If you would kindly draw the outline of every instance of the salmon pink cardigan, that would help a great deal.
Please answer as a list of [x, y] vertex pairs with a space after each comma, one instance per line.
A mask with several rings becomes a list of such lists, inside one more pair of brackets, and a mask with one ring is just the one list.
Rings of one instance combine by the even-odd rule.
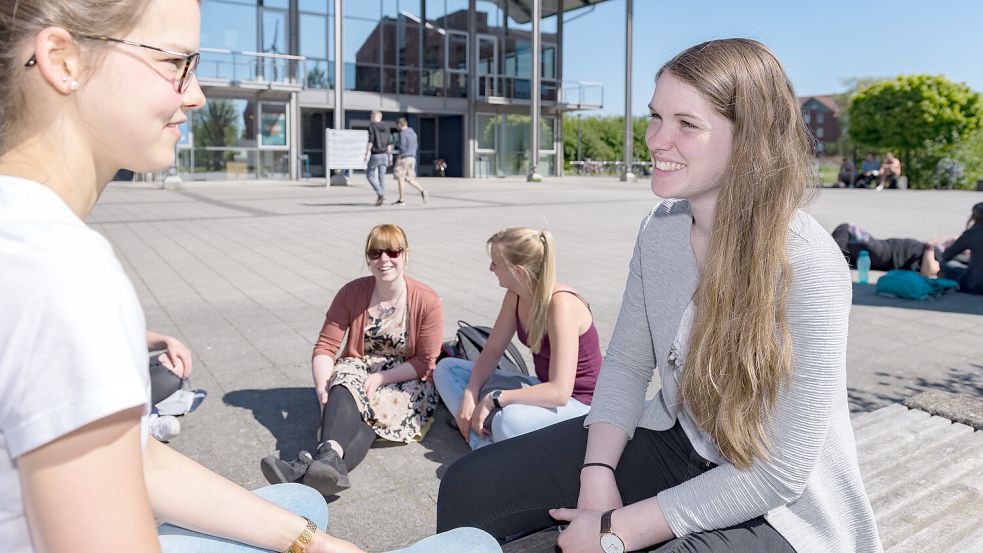
[[[367, 320], [367, 312], [375, 286], [375, 277], [367, 276], [348, 283], [337, 293], [325, 317], [325, 321], [313, 351], [313, 356], [326, 355], [335, 359], [347, 330], [348, 340], [341, 357], [364, 357], [364, 331]], [[441, 348], [444, 322], [441, 299], [429, 286], [405, 276], [407, 290], [408, 327], [406, 350], [406, 359], [413, 367], [421, 380], [429, 379]]]

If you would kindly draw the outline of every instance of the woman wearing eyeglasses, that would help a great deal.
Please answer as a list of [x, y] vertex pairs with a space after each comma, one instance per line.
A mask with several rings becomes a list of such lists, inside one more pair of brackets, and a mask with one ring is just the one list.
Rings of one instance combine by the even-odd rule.
[[[409, 253], [405, 232], [395, 224], [374, 226], [366, 239], [365, 256], [372, 275], [349, 282], [336, 295], [328, 311], [313, 353], [312, 368], [315, 390], [322, 409], [321, 439], [315, 456], [303, 450], [296, 461], [283, 461], [271, 455], [260, 462], [263, 473], [271, 483], [288, 482], [303, 478], [303, 482], [328, 496], [350, 487], [348, 473], [362, 461], [377, 436], [391, 441], [406, 443], [422, 439], [439, 400], [430, 376], [440, 349], [443, 330], [443, 312], [440, 298], [430, 287], [404, 275]], [[347, 331], [348, 339], [344, 351], [338, 352]]]
[[[135, 290], [106, 239], [83, 223], [111, 178], [122, 167], [143, 172], [157, 171], [172, 164], [180, 125], [206, 101], [193, 75], [201, 30], [198, 0], [129, 0], [73, 2], [58, 0], [0, 0], [0, 193], [0, 548], [6, 553], [102, 551], [152, 552], [287, 551], [291, 553], [359, 553], [359, 547], [323, 532], [329, 515], [322, 496], [295, 483], [249, 492], [148, 436], [150, 385], [146, 324]], [[493, 539], [471, 531], [429, 538], [405, 551], [501, 551]]]

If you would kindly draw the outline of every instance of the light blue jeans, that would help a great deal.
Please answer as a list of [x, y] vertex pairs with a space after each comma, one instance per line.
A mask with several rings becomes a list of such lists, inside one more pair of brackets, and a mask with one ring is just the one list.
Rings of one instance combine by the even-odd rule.
[[[570, 419], [584, 415], [589, 411], [590, 407], [571, 397], [565, 406], [553, 408], [546, 408], [537, 406], [520, 404], [511, 404], [493, 414], [491, 435], [483, 439], [474, 431], [470, 432], [469, 443], [472, 449], [477, 449], [497, 441], [501, 441]], [[433, 380], [440, 396], [453, 416], [459, 409], [475, 362], [454, 358], [445, 358], [438, 363], [434, 371]], [[534, 376], [526, 377], [529, 386], [540, 384], [540, 380]], [[496, 373], [503, 375], [511, 374], [497, 368]]]
[[379, 154], [371, 154], [367, 163], [366, 174], [368, 181], [378, 196], [385, 196], [385, 177], [389, 155], [385, 153]]
[[[157, 528], [163, 553], [226, 553], [267, 552], [267, 550], [220, 538], [203, 534], [168, 524], [163, 524]], [[322, 495], [313, 489], [296, 483], [289, 483], [269, 486], [255, 490], [255, 494], [299, 515], [305, 516], [323, 529], [327, 529], [328, 517], [328, 508]], [[455, 552], [474, 553], [501, 553], [501, 549], [496, 540], [485, 532], [474, 528], [460, 528], [427, 538], [413, 545], [393, 553], [451, 553]]]

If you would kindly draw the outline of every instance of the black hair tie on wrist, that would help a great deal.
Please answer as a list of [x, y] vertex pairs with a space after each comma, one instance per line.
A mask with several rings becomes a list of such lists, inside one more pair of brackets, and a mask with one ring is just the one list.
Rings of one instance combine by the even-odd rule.
[[604, 467], [612, 471], [612, 473], [615, 472], [615, 468], [612, 466], [605, 463], [595, 462], [588, 463], [584, 463], [581, 469], [593, 466]]

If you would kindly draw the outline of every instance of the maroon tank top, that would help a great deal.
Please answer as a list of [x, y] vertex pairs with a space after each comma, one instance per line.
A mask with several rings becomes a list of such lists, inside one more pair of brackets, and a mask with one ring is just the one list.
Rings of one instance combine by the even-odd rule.
[[[592, 319], [590, 327], [579, 337], [578, 354], [576, 374], [572, 397], [586, 405], [590, 406], [602, 360], [597, 330]], [[550, 345], [548, 336], [544, 334], [539, 352], [533, 354], [535, 372], [540, 381], [549, 382]], [[520, 341], [528, 347], [528, 335], [521, 322], [519, 317], [517, 300], [515, 315], [517, 324], [517, 334]], [[564, 292], [573, 294], [579, 299], [590, 309], [589, 304], [578, 293], [568, 290], [559, 290], [552, 295]]]

